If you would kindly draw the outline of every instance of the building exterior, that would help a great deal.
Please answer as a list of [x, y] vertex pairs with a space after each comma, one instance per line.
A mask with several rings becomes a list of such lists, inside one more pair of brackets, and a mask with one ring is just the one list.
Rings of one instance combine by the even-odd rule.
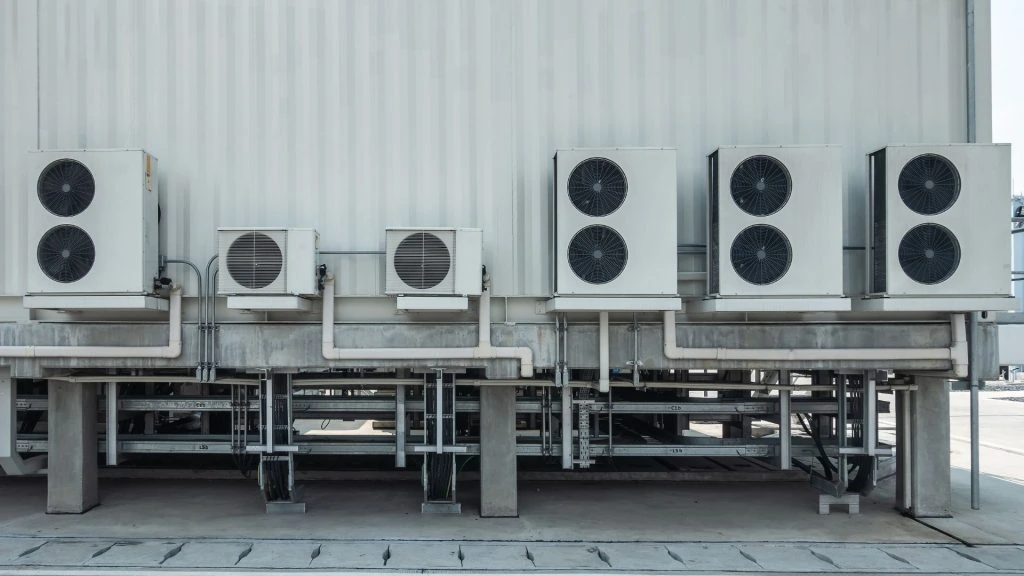
[[[164, 259], [192, 262], [211, 283], [210, 259], [218, 253], [218, 227], [315, 228], [319, 233], [319, 260], [333, 279], [333, 348], [474, 347], [480, 322], [495, 346], [529, 348], [534, 371], [529, 382], [511, 382], [527, 374], [519, 358], [376, 358], [328, 354], [319, 297], [308, 312], [229, 310], [225, 297], [204, 308], [203, 288], [187, 265], [170, 261], [160, 274], [183, 286], [181, 349], [176, 357], [3, 357], [13, 380], [51, 379], [49, 412], [53, 421], [56, 391], [89, 396], [91, 382], [179, 378], [255, 378], [261, 369], [280, 375], [381, 372], [415, 380], [423, 369], [471, 370], [469, 378], [507, 381], [509, 388], [584, 381], [608, 381], [608, 370], [629, 374], [638, 362], [648, 371], [699, 369], [816, 372], [815, 381], [828, 386], [852, 373], [863, 383], [877, 380], [875, 369], [928, 376], [904, 400], [915, 410], [942, 409], [942, 378], [965, 375], [956, 357], [965, 322], [945, 308], [904, 311], [806, 311], [784, 308], [702, 315], [686, 304], [671, 337], [687, 349], [933, 349], [937, 354], [842, 355], [670, 354], [664, 309], [549, 312], [556, 255], [552, 235], [555, 150], [582, 148], [666, 148], [675, 150], [678, 290], [682, 301], [698, 301], [707, 293], [708, 205], [707, 156], [721, 146], [836, 146], [841, 162], [841, 216], [828, 225], [842, 237], [842, 292], [855, 301], [868, 291], [868, 154], [891, 144], [991, 142], [989, 7], [987, 0], [676, 2], [665, 0], [397, 2], [150, 2], [11, 0], [0, 4], [0, 246], [0, 346], [164, 346], [168, 326], [164, 312], [93, 310], [75, 313], [22, 307], [37, 241], [29, 227], [38, 177], [25, 160], [30, 150], [143, 149], [159, 159], [160, 253]], [[386, 227], [465, 227], [482, 229], [482, 260], [489, 276], [488, 296], [457, 312], [401, 312], [386, 291]], [[515, 395], [481, 386], [482, 427], [510, 408]], [[922, 514], [948, 509], [948, 475], [944, 492], [918, 487], [912, 508]], [[943, 425], [915, 415], [916, 437], [941, 452]], [[995, 371], [995, 347], [978, 345], [978, 373]], [[994, 328], [982, 324], [975, 343], [994, 341]], [[916, 482], [941, 482], [923, 469]]]

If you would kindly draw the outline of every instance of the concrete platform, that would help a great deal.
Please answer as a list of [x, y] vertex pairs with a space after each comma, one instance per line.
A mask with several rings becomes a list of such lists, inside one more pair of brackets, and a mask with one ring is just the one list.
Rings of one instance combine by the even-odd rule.
[[864, 501], [860, 516], [817, 515], [817, 493], [806, 483], [740, 484], [699, 484], [664, 482], [520, 482], [520, 518], [479, 518], [478, 487], [470, 483], [458, 486], [464, 509], [462, 516], [448, 517], [418, 514], [422, 491], [417, 482], [306, 482], [307, 515], [286, 518], [266, 515], [255, 481], [205, 481], [101, 480], [102, 505], [81, 516], [44, 515], [46, 478], [0, 478], [0, 536], [95, 537], [130, 540], [145, 539], [187, 540], [200, 538], [342, 540], [516, 541], [550, 542], [581, 541], [620, 542], [793, 542], [950, 543], [952, 539], [913, 520], [897, 515], [887, 501]]

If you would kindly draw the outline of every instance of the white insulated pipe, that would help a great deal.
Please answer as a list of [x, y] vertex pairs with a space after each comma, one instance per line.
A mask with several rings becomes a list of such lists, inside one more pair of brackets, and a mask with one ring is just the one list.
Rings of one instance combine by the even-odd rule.
[[532, 378], [534, 374], [533, 355], [530, 347], [493, 347], [490, 341], [490, 294], [486, 286], [480, 297], [479, 330], [479, 344], [475, 347], [441, 348], [336, 348], [334, 342], [334, 306], [335, 294], [333, 277], [329, 276], [325, 279], [323, 293], [322, 336], [322, 353], [325, 359], [332, 360], [454, 360], [477, 359], [518, 359], [520, 363], [521, 378]]
[[857, 361], [950, 360], [956, 377], [965, 377], [967, 373], [967, 349], [965, 319], [963, 314], [951, 314], [952, 342], [950, 347], [934, 348], [845, 348], [839, 349], [793, 348], [681, 348], [676, 346], [675, 312], [667, 310], [664, 314], [664, 353], [667, 358], [679, 360], [758, 361]]
[[0, 357], [19, 358], [164, 358], [169, 359], [178, 358], [182, 351], [182, 322], [181, 287], [173, 285], [170, 292], [169, 317], [169, 337], [167, 346], [0, 346]]
[[599, 392], [607, 393], [610, 388], [609, 372], [610, 368], [609, 353], [609, 317], [607, 311], [601, 311], [599, 314]]

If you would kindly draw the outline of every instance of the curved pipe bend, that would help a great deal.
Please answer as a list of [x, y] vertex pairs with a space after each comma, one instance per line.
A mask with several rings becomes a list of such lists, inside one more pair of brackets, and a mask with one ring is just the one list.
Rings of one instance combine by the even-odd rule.
[[169, 337], [167, 346], [151, 346], [147, 347], [131, 346], [0, 346], [0, 357], [25, 358], [160, 358], [171, 359], [178, 358], [182, 351], [182, 298], [180, 286], [173, 285], [170, 292], [169, 315]]
[[681, 348], [676, 346], [675, 311], [666, 311], [663, 318], [664, 326], [664, 354], [669, 359], [681, 360], [686, 359], [727, 361], [826, 361], [860, 360], [881, 361], [914, 360], [950, 360], [956, 377], [965, 377], [967, 373], [967, 351], [966, 332], [963, 314], [951, 314], [952, 343], [950, 347], [936, 348], [845, 348], [841, 349], [787, 348]]
[[482, 293], [480, 301], [479, 328], [479, 344], [475, 347], [443, 348], [336, 348], [334, 340], [334, 305], [335, 293], [333, 276], [329, 276], [325, 279], [323, 293], [322, 334], [322, 354], [325, 359], [332, 360], [453, 360], [476, 359], [518, 359], [520, 363], [520, 372], [522, 378], [532, 378], [534, 374], [533, 353], [529, 347], [493, 347], [490, 342], [490, 292], [486, 288]]

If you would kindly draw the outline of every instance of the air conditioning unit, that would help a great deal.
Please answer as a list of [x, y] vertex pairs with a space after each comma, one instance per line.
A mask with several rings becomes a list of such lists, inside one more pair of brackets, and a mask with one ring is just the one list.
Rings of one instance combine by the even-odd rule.
[[613, 148], [609, 149], [572, 149], [556, 151], [554, 162], [555, 181], [554, 210], [553, 298], [547, 305], [548, 311], [599, 310], [677, 310], [681, 308], [678, 295], [676, 151], [672, 149]]
[[867, 255], [868, 297], [858, 302], [858, 310], [915, 310], [938, 311], [1005, 310], [1015, 307], [1010, 295], [1010, 242], [1007, 237], [1006, 206], [1011, 194], [1010, 163], [1010, 146], [1003, 144], [949, 144], [945, 145], [892, 145], [870, 154], [868, 179], [869, 249]]
[[391, 227], [386, 229], [386, 269], [385, 294], [398, 296], [398, 308], [410, 310], [464, 310], [468, 308], [468, 296], [480, 296], [482, 289], [482, 230], [469, 228], [408, 228]]
[[849, 299], [843, 297], [843, 223], [844, 177], [841, 148], [833, 146], [730, 146], [719, 148], [708, 157], [708, 298], [687, 304], [687, 312], [764, 311], [841, 311], [850, 309]]
[[318, 258], [319, 252], [319, 236], [316, 230], [308, 228], [267, 228], [239, 227], [218, 229], [219, 258], [218, 295], [228, 296], [228, 308], [255, 310], [277, 310], [304, 311], [310, 309], [309, 299], [319, 294]]
[[29, 245], [31, 252], [24, 305], [29, 308], [90, 309], [167, 309], [167, 300], [153, 297], [154, 281], [159, 272], [159, 237], [157, 159], [141, 150], [64, 150], [29, 152], [28, 163], [35, 194], [28, 211]]

